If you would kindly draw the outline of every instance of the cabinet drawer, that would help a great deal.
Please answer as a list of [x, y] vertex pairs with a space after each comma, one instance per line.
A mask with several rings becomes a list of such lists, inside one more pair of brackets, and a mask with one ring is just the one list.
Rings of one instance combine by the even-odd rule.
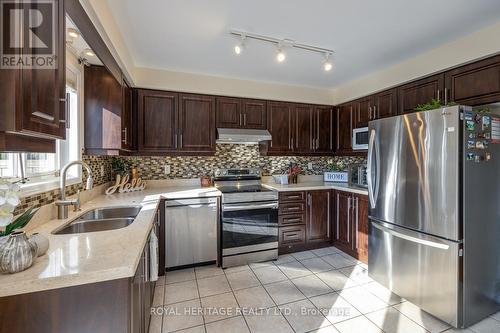
[[306, 219], [305, 217], [305, 213], [302, 213], [298, 214], [291, 214], [279, 216], [279, 226], [297, 225], [304, 224], [305, 224]]
[[301, 213], [305, 211], [305, 202], [296, 202], [292, 203], [280, 203], [279, 208], [279, 213], [280, 215], [285, 214], [290, 214]]
[[306, 200], [305, 199], [305, 192], [301, 191], [299, 192], [280, 192], [279, 195], [279, 201], [282, 202], [302, 201]]
[[291, 227], [279, 227], [279, 245], [280, 247], [299, 244], [305, 244], [305, 226], [293, 226]]

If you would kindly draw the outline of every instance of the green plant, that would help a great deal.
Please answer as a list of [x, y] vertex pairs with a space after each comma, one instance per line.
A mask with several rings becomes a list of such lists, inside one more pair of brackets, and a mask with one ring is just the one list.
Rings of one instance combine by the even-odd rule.
[[442, 102], [438, 99], [432, 99], [432, 100], [430, 103], [422, 104], [417, 105], [414, 110], [419, 112], [420, 111], [426, 111], [440, 108], [444, 106], [453, 106], [458, 104], [454, 102], [449, 102], [449, 103], [445, 105], [440, 103]]
[[112, 171], [114, 175], [119, 175], [123, 176], [127, 174], [128, 174], [130, 167], [130, 162], [127, 160], [123, 158], [119, 157], [112, 157], [111, 160], [111, 165]]
[[0, 236], [6, 236], [12, 233], [14, 230], [22, 228], [27, 225], [32, 218], [36, 213], [39, 210], [32, 207], [27, 210], [11, 223], [7, 225], [4, 231], [0, 232]]
[[327, 165], [328, 171], [337, 172], [339, 172], [346, 171], [347, 167], [347, 163], [340, 159], [336, 160], [332, 159], [330, 159], [327, 161]]

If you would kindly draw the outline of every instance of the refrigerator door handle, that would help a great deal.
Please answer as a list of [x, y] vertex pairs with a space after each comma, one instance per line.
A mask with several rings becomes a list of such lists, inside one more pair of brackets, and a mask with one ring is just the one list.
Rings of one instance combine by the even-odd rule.
[[[372, 171], [374, 159], [374, 147], [376, 132], [373, 128], [370, 132], [369, 143], [368, 157], [367, 166], [367, 180], [369, 199], [371, 208], [375, 208], [376, 202], [373, 185], [374, 185], [372, 177]], [[375, 167], [377, 169], [378, 167], [379, 166]]]
[[434, 241], [429, 239], [434, 239], [433, 237], [425, 235], [427, 239], [424, 239], [412, 236], [406, 231], [397, 231], [394, 229], [381, 224], [377, 222], [372, 221], [372, 226], [382, 231], [391, 235], [411, 242], [420, 244], [444, 250], [448, 250], [450, 246], [444, 243], [439, 242], [437, 239]]

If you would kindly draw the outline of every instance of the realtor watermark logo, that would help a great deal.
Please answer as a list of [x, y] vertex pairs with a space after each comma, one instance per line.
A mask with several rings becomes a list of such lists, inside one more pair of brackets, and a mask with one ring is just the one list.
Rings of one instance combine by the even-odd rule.
[[0, 16], [1, 20], [0, 25], [0, 68], [9, 69], [53, 69], [57, 67], [55, 43], [56, 45], [56, 3], [52, 0], [0, 0]]

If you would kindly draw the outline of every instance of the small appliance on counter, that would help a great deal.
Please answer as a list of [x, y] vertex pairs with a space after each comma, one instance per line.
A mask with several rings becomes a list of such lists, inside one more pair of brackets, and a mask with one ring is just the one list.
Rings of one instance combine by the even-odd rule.
[[367, 177], [367, 165], [365, 164], [356, 164], [349, 166], [349, 185], [364, 188], [368, 188]]

